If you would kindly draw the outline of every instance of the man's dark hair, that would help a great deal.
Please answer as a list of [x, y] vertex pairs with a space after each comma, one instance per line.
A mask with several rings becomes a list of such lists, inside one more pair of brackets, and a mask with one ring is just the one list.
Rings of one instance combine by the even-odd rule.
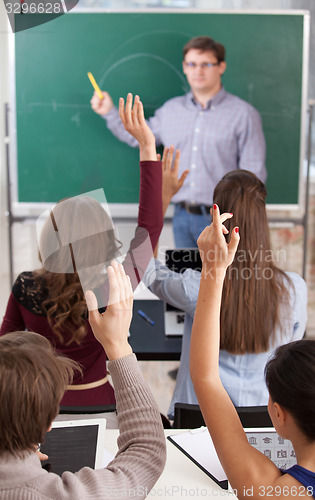
[[296, 423], [307, 439], [311, 442], [315, 440], [315, 341], [307, 339], [303, 339], [278, 347], [273, 356], [267, 363], [265, 369], [266, 382], [272, 401], [277, 403], [285, 408], [293, 417]]
[[225, 48], [222, 44], [207, 36], [200, 36], [191, 39], [187, 42], [183, 48], [183, 58], [184, 60], [188, 51], [193, 49], [202, 52], [213, 52], [216, 57], [218, 62], [225, 61]]

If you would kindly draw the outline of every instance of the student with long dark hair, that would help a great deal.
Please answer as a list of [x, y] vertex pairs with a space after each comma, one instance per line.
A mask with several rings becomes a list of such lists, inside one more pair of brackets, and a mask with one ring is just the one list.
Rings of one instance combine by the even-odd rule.
[[[225, 212], [233, 213], [233, 221], [239, 226], [242, 236], [233, 264], [228, 270], [223, 288], [221, 323], [220, 352], [220, 374], [222, 382], [236, 406], [247, 406], [266, 405], [268, 401], [268, 393], [264, 379], [264, 367], [269, 356], [278, 345], [302, 338], [306, 326], [307, 289], [304, 280], [296, 273], [284, 272], [278, 267], [274, 252], [271, 249], [265, 203], [266, 187], [253, 173], [245, 170], [234, 170], [225, 175], [214, 190], [214, 200]], [[189, 373], [189, 355], [192, 324], [196, 306], [200, 282], [200, 272], [188, 269], [181, 273], [172, 272], [158, 260], [152, 261], [145, 276], [151, 291], [164, 301], [186, 312], [180, 364], [174, 392], [169, 410], [169, 416], [173, 418], [175, 402], [197, 404], [197, 399]], [[171, 168], [171, 161], [173, 150], [169, 150], [164, 160], [169, 186], [173, 185], [172, 189], [165, 187], [163, 195], [163, 208], [165, 212], [173, 191], [177, 189], [184, 179], [177, 182], [178, 153]], [[226, 224], [229, 230], [229, 219]]]
[[[265, 367], [266, 381], [269, 392], [268, 410], [275, 429], [282, 438], [291, 440], [298, 464], [287, 470], [279, 470], [271, 460], [249, 444], [234, 406], [226, 391], [221, 375], [219, 356], [221, 322], [220, 317], [221, 300], [225, 281], [228, 275], [229, 266], [233, 266], [237, 255], [237, 248], [242, 242], [242, 229], [233, 226], [234, 217], [227, 213], [220, 214], [218, 205], [213, 206], [213, 223], [203, 231], [198, 240], [198, 244], [202, 260], [202, 267], [199, 292], [192, 332], [190, 355], [190, 372], [201, 409], [219, 458], [231, 485], [239, 499], [268, 497], [284, 499], [289, 498], [315, 498], [315, 392], [314, 388], [315, 366], [315, 340], [300, 340], [278, 347]], [[227, 225], [231, 236], [230, 243], [226, 242]], [[248, 211], [248, 222], [252, 214]], [[221, 318], [225, 314], [221, 308]]]
[[[82, 287], [82, 273], [89, 277], [88, 289], [98, 283], [106, 264], [116, 257], [121, 244], [115, 237], [109, 217], [100, 204], [89, 196], [78, 196], [58, 203], [51, 212], [43, 228], [40, 240], [40, 252], [43, 268], [35, 271], [21, 273], [14, 283], [1, 328], [1, 335], [12, 331], [25, 329], [37, 332], [49, 339], [59, 352], [80, 363], [83, 373], [76, 372], [73, 382], [63, 397], [62, 404], [68, 406], [115, 404], [114, 391], [108, 380], [106, 368], [106, 357], [103, 349], [95, 339], [87, 320], [87, 310]], [[128, 94], [125, 107], [123, 98], [120, 102], [120, 118], [126, 129], [138, 140], [140, 148], [140, 185], [138, 226], [124, 259], [124, 267], [131, 279], [133, 290], [137, 286], [151, 257], [163, 225], [161, 193], [162, 187], [162, 171], [161, 162], [156, 160], [155, 138], [144, 120], [143, 106], [138, 96], [133, 100], [132, 94]], [[106, 292], [103, 300], [100, 306], [107, 306]], [[113, 176], [120, 172], [112, 166]], [[89, 238], [82, 237], [88, 234]]]

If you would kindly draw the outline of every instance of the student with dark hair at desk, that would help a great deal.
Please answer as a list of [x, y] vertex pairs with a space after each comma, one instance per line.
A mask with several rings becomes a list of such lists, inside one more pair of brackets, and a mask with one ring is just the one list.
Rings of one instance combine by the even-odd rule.
[[[301, 340], [278, 347], [265, 367], [266, 381], [269, 392], [268, 412], [279, 436], [292, 442], [297, 460], [297, 464], [287, 470], [281, 470], [265, 455], [250, 445], [235, 409], [225, 389], [219, 366], [220, 326], [220, 310], [224, 284], [229, 268], [236, 258], [238, 245], [242, 240], [242, 231], [232, 225], [231, 214], [225, 213], [220, 214], [218, 205], [213, 206], [213, 223], [202, 232], [198, 240], [198, 245], [202, 261], [200, 287], [192, 331], [190, 355], [190, 371], [203, 416], [211, 436], [219, 458], [229, 481], [239, 499], [269, 497], [282, 499], [303, 498], [315, 498], [315, 392], [314, 388], [315, 364], [315, 340]], [[225, 223], [229, 219], [230, 240], [228, 244], [225, 236], [228, 232]], [[221, 316], [226, 313], [221, 308]], [[248, 222], [251, 215], [248, 211]], [[254, 309], [250, 314], [255, 315]]]
[[90, 322], [94, 335], [109, 359], [109, 368], [115, 389], [120, 435], [118, 439], [119, 450], [115, 457], [105, 469], [95, 470], [86, 467], [75, 473], [66, 472], [60, 477], [41, 468], [40, 460], [36, 453], [37, 443], [43, 442], [53, 419], [57, 416], [61, 399], [66, 387], [71, 381], [76, 363], [55, 353], [47, 339], [40, 335], [29, 332], [13, 332], [0, 337], [0, 496], [2, 500], [36, 500], [40, 499], [63, 500], [99, 500], [130, 497], [141, 499], [145, 498], [163, 471], [166, 458], [166, 447], [164, 433], [158, 408], [143, 378], [135, 356], [128, 342], [128, 332], [132, 315], [132, 288], [131, 283], [122, 266], [114, 261], [108, 269], [110, 285], [110, 300], [106, 312], [101, 315], [97, 309], [98, 305], [95, 295], [90, 291], [86, 294]]
[[[265, 205], [266, 191], [265, 185], [252, 173], [245, 170], [234, 170], [225, 175], [214, 190], [214, 200], [226, 213], [233, 213], [235, 222], [240, 228], [242, 237], [233, 265], [229, 270], [224, 282], [222, 304], [220, 351], [220, 374], [222, 382], [233, 402], [237, 406], [252, 406], [267, 405], [268, 393], [264, 379], [264, 369], [267, 359], [277, 346], [300, 338], [304, 335], [307, 316], [307, 288], [303, 279], [296, 273], [282, 271], [278, 266], [270, 245], [268, 224]], [[175, 402], [197, 404], [197, 399], [189, 373], [189, 358], [191, 331], [200, 284], [200, 272], [188, 269], [181, 273], [172, 272], [158, 260], [152, 260], [147, 270], [144, 281], [149, 284], [149, 289], [162, 300], [186, 312], [180, 363], [176, 384], [168, 414], [173, 419]], [[172, 150], [164, 157], [165, 174], [171, 181], [163, 184], [163, 209], [165, 213], [173, 191], [165, 186], [173, 186], [173, 190], [179, 189], [182, 179], [177, 182], [177, 172], [179, 157], [177, 152], [173, 168], [171, 162], [173, 154]]]
[[[61, 405], [70, 406], [86, 406], [115, 404], [114, 392], [108, 380], [106, 368], [106, 354], [94, 337], [87, 321], [87, 310], [78, 270], [78, 261], [85, 260], [81, 267], [87, 267], [89, 278], [92, 282], [88, 288], [93, 287], [92, 271], [95, 267], [95, 262], [103, 267], [96, 272], [95, 281], [104, 275], [104, 264], [115, 258], [119, 245], [113, 231], [104, 228], [112, 228], [111, 221], [103, 207], [93, 198], [85, 196], [71, 198], [56, 205], [52, 211], [43, 228], [40, 241], [40, 251], [43, 267], [38, 270], [20, 274], [13, 286], [1, 328], [1, 335], [12, 331], [25, 329], [38, 332], [44, 336], [56, 347], [59, 352], [80, 363], [83, 373], [76, 372], [73, 383], [66, 392]], [[142, 103], [137, 95], [134, 100], [129, 93], [124, 107], [124, 99], [120, 99], [120, 115], [123, 126], [139, 141], [140, 151], [140, 186], [138, 226], [124, 261], [124, 266], [132, 281], [133, 288], [136, 288], [152, 255], [152, 251], [158, 240], [163, 224], [161, 195], [162, 187], [162, 171], [161, 162], [156, 160], [155, 139], [145, 121]], [[72, 242], [72, 252], [70, 260], [69, 245], [56, 246], [56, 233], [61, 240], [66, 235], [67, 242]], [[82, 228], [92, 236], [80, 239], [78, 235]], [[118, 174], [119, 169], [113, 167], [113, 176]], [[86, 256], [88, 247], [91, 257]]]

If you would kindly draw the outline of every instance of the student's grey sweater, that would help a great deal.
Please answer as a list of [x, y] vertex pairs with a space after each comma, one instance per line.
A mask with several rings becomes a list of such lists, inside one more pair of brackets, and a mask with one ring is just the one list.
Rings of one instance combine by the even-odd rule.
[[60, 477], [41, 468], [40, 460], [35, 453], [26, 453], [22, 460], [7, 453], [0, 456], [0, 500], [83, 500], [87, 499], [92, 500], [115, 498], [145, 498], [159, 477], [163, 470], [166, 458], [166, 449], [164, 433], [158, 408], [143, 378], [135, 356], [132, 354], [123, 358], [108, 363], [108, 367], [111, 374], [115, 390], [120, 434], [118, 440], [119, 450], [112, 462], [103, 470], [93, 470], [87, 467], [74, 474], [67, 471]]

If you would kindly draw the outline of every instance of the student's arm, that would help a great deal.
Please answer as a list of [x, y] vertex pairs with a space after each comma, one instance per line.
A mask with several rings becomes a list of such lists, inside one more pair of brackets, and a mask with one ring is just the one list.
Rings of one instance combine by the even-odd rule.
[[184, 273], [178, 273], [173, 271], [164, 265], [158, 260], [151, 259], [143, 278], [143, 282], [149, 289], [153, 293], [161, 300], [170, 304], [177, 308], [186, 312], [192, 316], [194, 315], [198, 295], [200, 279], [200, 272], [188, 268]]
[[123, 98], [120, 101], [119, 109], [121, 122], [127, 131], [138, 141], [140, 150], [140, 185], [139, 200], [138, 223], [133, 240], [131, 241], [129, 249], [123, 264], [127, 273], [131, 279], [133, 289], [135, 289], [142, 278], [146, 268], [153, 254], [153, 250], [157, 244], [163, 225], [162, 202], [162, 163], [156, 159], [155, 139], [153, 134], [148, 126], [144, 117], [143, 106], [138, 96], [136, 96], [132, 107], [132, 94], [128, 94], [125, 107]]
[[221, 382], [219, 374], [220, 318], [221, 299], [223, 284], [227, 267], [232, 263], [238, 245], [239, 237], [235, 229], [232, 230], [230, 243], [227, 245], [224, 235], [227, 231], [223, 224], [225, 220], [231, 218], [232, 214], [224, 214], [220, 215], [218, 206], [214, 205], [213, 214], [213, 223], [202, 232], [198, 240], [198, 244], [203, 264], [198, 300], [193, 325], [190, 352], [190, 373], [203, 415], [222, 465], [233, 488], [237, 490], [238, 498], [248, 498], [249, 494], [244, 493], [253, 487], [253, 498], [261, 498], [264, 485], [275, 485], [281, 474], [277, 467], [266, 457], [249, 444], [234, 406]]
[[163, 172], [162, 189], [162, 198], [163, 216], [165, 216], [166, 211], [174, 195], [180, 190], [184, 183], [186, 178], [189, 173], [189, 169], [186, 169], [182, 174], [180, 178], [178, 178], [178, 173], [180, 158], [180, 152], [177, 148], [174, 158], [174, 146], [171, 145], [170, 147], [165, 147], [163, 152], [162, 165]]
[[94, 498], [115, 498], [114, 490], [142, 490], [142, 494], [134, 495], [138, 498], [145, 497], [163, 471], [166, 458], [166, 449], [164, 433], [158, 408], [142, 376], [136, 359], [128, 342], [128, 332], [132, 315], [132, 290], [129, 278], [125, 274], [122, 266], [114, 263], [108, 270], [110, 285], [110, 293], [109, 304], [104, 315], [98, 312], [96, 298], [92, 292], [87, 292], [86, 296], [89, 312], [89, 321], [96, 339], [101, 343], [110, 361], [108, 365], [112, 378], [115, 390], [120, 435], [118, 441], [119, 450], [114, 460], [103, 470], [95, 471], [85, 468], [76, 475], [86, 490], [94, 494]]
[[265, 183], [267, 176], [265, 164], [266, 148], [261, 118], [257, 110], [251, 106], [248, 106], [247, 113], [244, 115], [244, 119], [241, 126], [241, 133], [239, 134], [238, 141], [239, 157], [238, 168], [248, 170], [254, 173], [261, 180]]
[[22, 275], [19, 275], [16, 280], [13, 286], [12, 291], [10, 294], [7, 306], [1, 327], [0, 332], [0, 336], [10, 332], [19, 331], [23, 331], [25, 328], [25, 324], [23, 316], [21, 311], [21, 307], [16, 297], [20, 296], [22, 292], [24, 279], [23, 279]]
[[23, 317], [20, 310], [19, 305], [17, 301], [12, 292], [11, 293], [8, 302], [5, 314], [3, 318], [3, 321], [1, 325], [0, 334], [1, 335], [11, 332], [24, 330], [25, 326]]
[[[162, 161], [162, 170], [163, 174], [162, 181], [162, 201], [163, 219], [173, 196], [180, 190], [184, 183], [186, 178], [189, 173], [188, 169], [184, 171], [180, 178], [178, 178], [178, 173], [180, 158], [180, 151], [176, 150], [174, 159], [174, 146], [171, 145], [169, 148], [167, 147], [164, 148]], [[158, 244], [157, 244], [154, 251], [154, 257], [157, 258], [158, 256]]]

